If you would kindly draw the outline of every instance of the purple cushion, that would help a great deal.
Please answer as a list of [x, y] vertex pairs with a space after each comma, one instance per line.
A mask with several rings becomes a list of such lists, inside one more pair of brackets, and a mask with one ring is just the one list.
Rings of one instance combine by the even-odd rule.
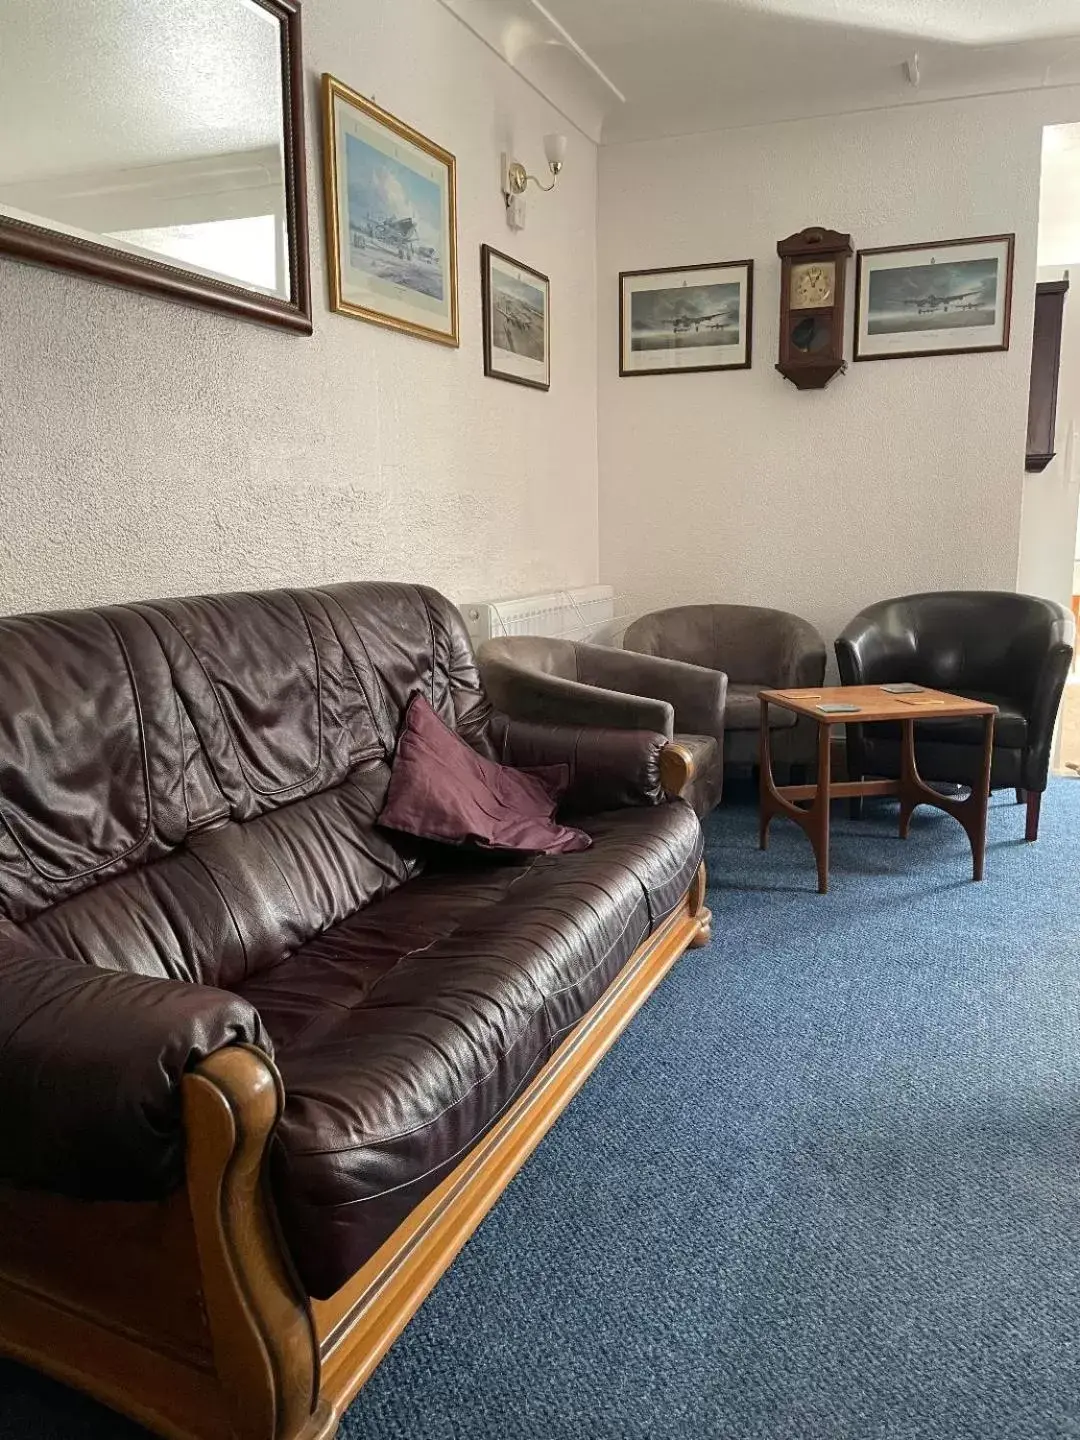
[[422, 838], [451, 844], [534, 853], [560, 853], [588, 849], [592, 840], [585, 833], [553, 821], [558, 801], [570, 782], [566, 764], [518, 770], [484, 758], [444, 724], [425, 698], [417, 693], [409, 703], [397, 745], [387, 797], [378, 824]]

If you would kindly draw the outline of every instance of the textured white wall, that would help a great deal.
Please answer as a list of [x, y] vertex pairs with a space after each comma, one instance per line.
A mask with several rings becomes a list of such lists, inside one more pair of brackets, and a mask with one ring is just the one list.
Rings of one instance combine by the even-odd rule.
[[[558, 192], [530, 200], [528, 228], [518, 237], [508, 232], [499, 185], [499, 153], [513, 141], [531, 168], [543, 163], [541, 136], [567, 122], [434, 0], [319, 0], [304, 7], [310, 219], [316, 333], [309, 339], [0, 259], [0, 612], [168, 594], [372, 577], [426, 580], [460, 599], [592, 583], [597, 571], [595, 147], [574, 131]], [[318, 75], [327, 69], [457, 154], [462, 348], [453, 350], [328, 313], [324, 272]], [[547, 394], [483, 377], [478, 249], [482, 240], [508, 251], [552, 277], [553, 377]]]
[[1080, 281], [1080, 262], [1065, 266], [1039, 266], [1039, 280], [1058, 280], [1068, 274], [1072, 287], [1066, 299], [1063, 324], [1054, 458], [1043, 472], [1024, 475], [1018, 589], [1043, 595], [1069, 606], [1073, 592], [1074, 560], [1080, 548], [1076, 519], [1080, 502], [1080, 296], [1076, 287]]
[[[614, 585], [627, 612], [709, 599], [777, 606], [806, 615], [830, 639], [854, 612], [872, 600], [923, 589], [958, 587], [1016, 588], [1043, 124], [1080, 117], [1080, 89], [913, 107], [602, 148], [600, 170], [600, 499], [601, 579]], [[852, 233], [855, 248], [1015, 231], [1017, 235], [1012, 345], [1007, 353], [853, 364], [823, 392], [799, 392], [776, 372], [779, 288], [776, 240], [813, 222]], [[755, 259], [753, 369], [728, 373], [620, 379], [617, 372], [617, 271], [746, 257]], [[847, 355], [850, 351], [854, 261], [850, 262]]]

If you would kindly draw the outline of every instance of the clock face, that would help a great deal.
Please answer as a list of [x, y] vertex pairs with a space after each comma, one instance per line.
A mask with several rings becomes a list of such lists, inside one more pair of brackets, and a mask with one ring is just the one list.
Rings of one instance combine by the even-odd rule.
[[790, 309], [817, 308], [831, 305], [834, 297], [835, 281], [835, 262], [810, 261], [792, 265], [790, 273]]

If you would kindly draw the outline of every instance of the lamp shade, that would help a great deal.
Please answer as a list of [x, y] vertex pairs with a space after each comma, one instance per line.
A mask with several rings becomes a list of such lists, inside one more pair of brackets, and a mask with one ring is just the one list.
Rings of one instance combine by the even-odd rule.
[[552, 133], [544, 136], [543, 142], [545, 155], [550, 165], [559, 165], [564, 161], [567, 145], [567, 138], [564, 134]]

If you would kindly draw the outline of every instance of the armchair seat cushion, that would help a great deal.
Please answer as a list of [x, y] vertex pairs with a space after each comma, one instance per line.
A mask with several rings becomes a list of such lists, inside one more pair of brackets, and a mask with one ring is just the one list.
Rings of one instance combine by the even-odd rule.
[[[757, 732], [760, 727], [760, 691], [767, 686], [733, 684], [729, 683], [725, 721], [727, 730], [750, 730]], [[792, 728], [798, 719], [794, 712], [773, 705], [770, 709], [770, 730]]]
[[418, 879], [332, 928], [242, 989], [273, 1038], [287, 1103], [274, 1141], [273, 1188], [291, 1252], [310, 1294], [323, 1298], [340, 1286], [507, 1107], [570, 1029], [598, 999], [639, 944], [681, 900], [701, 860], [701, 828], [687, 803], [674, 802], [654, 807], [614, 811], [578, 820], [593, 841], [592, 849], [567, 855], [501, 858], [454, 852]]
[[[1022, 749], [1028, 742], [1028, 721], [1016, 703], [1000, 693], [954, 688], [950, 692], [971, 699], [993, 704], [998, 707], [994, 735], [995, 746], [1010, 749]], [[979, 745], [983, 743], [983, 720], [981, 716], [937, 719], [928, 714], [920, 718], [915, 730], [916, 743]], [[870, 727], [866, 739], [871, 745], [876, 740], [900, 741], [900, 726], [887, 722]]]

